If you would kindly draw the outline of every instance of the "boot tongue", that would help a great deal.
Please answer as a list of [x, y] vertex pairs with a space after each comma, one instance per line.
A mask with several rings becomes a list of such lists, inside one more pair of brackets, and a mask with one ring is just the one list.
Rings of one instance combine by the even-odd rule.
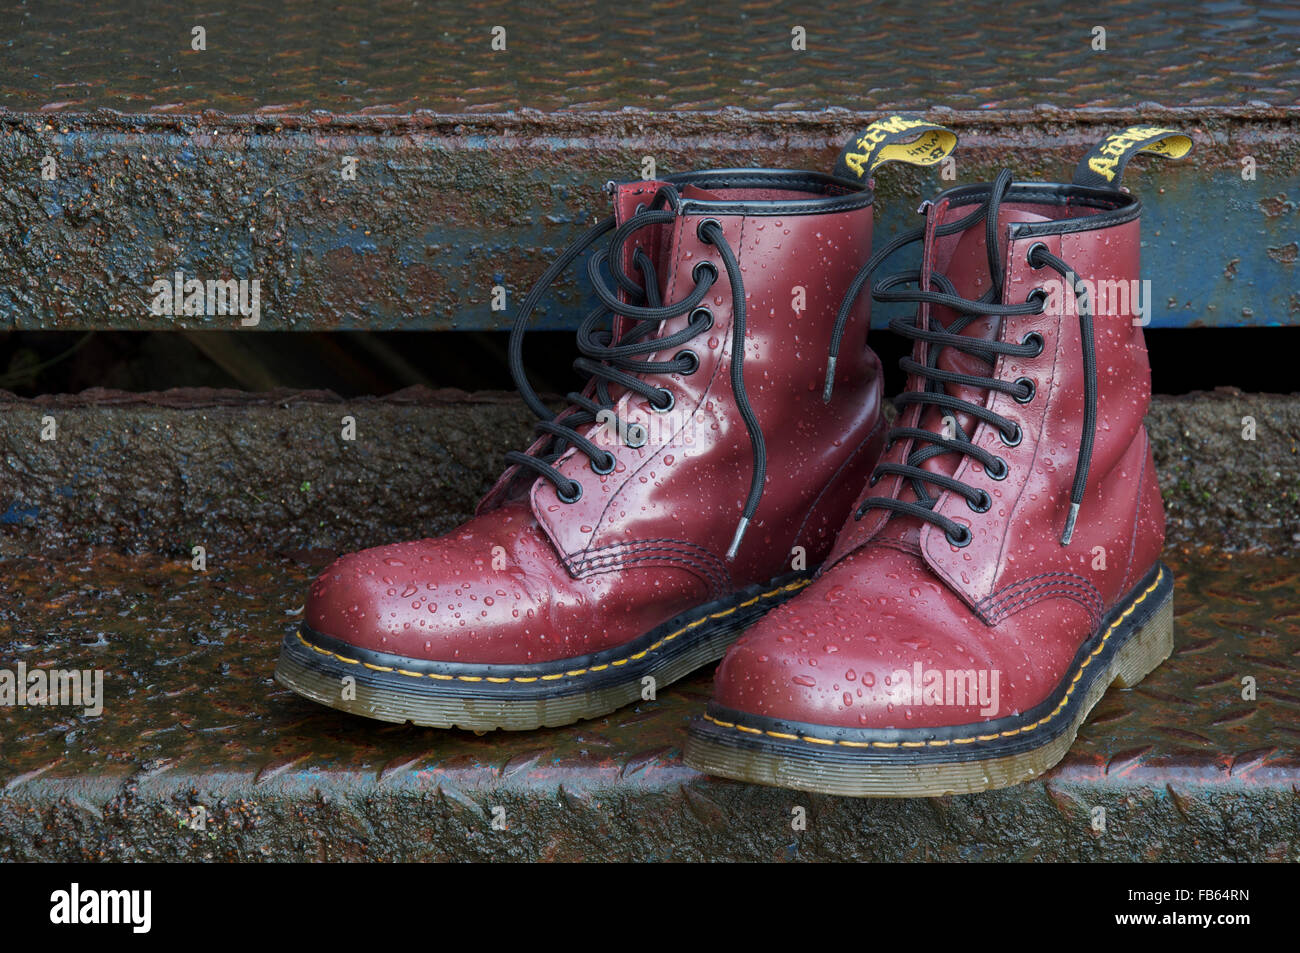
[[[949, 256], [935, 255], [934, 271], [953, 283], [956, 295], [973, 301], [987, 293], [992, 283], [987, 252], [985, 223], [981, 221], [958, 235]], [[935, 366], [946, 371], [984, 377], [991, 376], [992, 366], [981, 357], [944, 346], [939, 354]], [[954, 413], [940, 407], [926, 406], [918, 424], [920, 428], [956, 439], [957, 433], [944, 427], [944, 418], [951, 415], [967, 436], [972, 435], [979, 419], [965, 413]], [[1005, 207], [999, 212], [997, 233], [1001, 247], [998, 258], [1005, 265], [1006, 232], [1009, 223], [1050, 221], [1046, 215]], [[997, 340], [1001, 319], [992, 316], [973, 317], [958, 333], [964, 337]], [[946, 384], [943, 388], [948, 395], [972, 404], [984, 405], [990, 392], [982, 388], [959, 384]], [[958, 327], [964, 316], [946, 307], [931, 306], [929, 314], [930, 327], [937, 330]], [[950, 453], [930, 458], [920, 465], [928, 471], [948, 475], [955, 471], [961, 460], [960, 454]], [[921, 521], [911, 517], [895, 517], [890, 524], [900, 537], [915, 540]], [[899, 500], [917, 500], [910, 481], [905, 481], [898, 494]], [[969, 215], [969, 207], [948, 211], [948, 219]], [[913, 442], [912, 451], [925, 444]], [[940, 492], [937, 488], [929, 488], [932, 496]]]
[[[634, 281], [642, 281], [642, 274], [633, 264], [633, 255], [637, 249], [643, 250], [655, 267], [661, 297], [667, 284], [666, 264], [670, 259], [670, 243], [673, 226], [660, 224], [639, 228], [630, 235], [623, 248], [623, 268]], [[639, 208], [650, 206], [659, 190], [669, 184], [661, 181], [645, 180], [618, 184], [614, 191], [614, 212], [616, 225], [621, 226], [635, 217]], [[614, 316], [612, 325], [615, 341], [627, 331], [630, 323], [620, 316]], [[622, 388], [611, 385], [610, 394], [621, 394]], [[620, 291], [620, 297], [626, 300], [626, 294]]]

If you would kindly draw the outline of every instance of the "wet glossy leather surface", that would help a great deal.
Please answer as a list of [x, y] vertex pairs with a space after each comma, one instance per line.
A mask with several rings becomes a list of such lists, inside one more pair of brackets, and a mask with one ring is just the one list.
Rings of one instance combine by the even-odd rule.
[[[835, 310], [871, 244], [871, 209], [800, 215], [690, 214], [634, 234], [656, 263], [666, 303], [684, 299], [692, 289], [692, 269], [703, 259], [715, 263], [720, 277], [703, 303], [714, 313], [713, 327], [686, 344], [700, 359], [696, 373], [649, 378], [674, 393], [674, 411], [658, 415], [641, 396], [624, 394], [615, 408], [620, 420], [645, 425], [651, 439], [639, 449], [611, 439], [607, 428], [593, 424], [587, 434], [617, 458], [611, 474], [595, 474], [585, 454], [570, 450], [557, 467], [584, 487], [579, 502], [564, 503], [547, 480], [528, 481], [506, 472], [469, 523], [443, 538], [383, 547], [344, 557], [326, 570], [313, 586], [305, 617], [312, 629], [358, 645], [417, 658], [490, 663], [545, 661], [596, 651], [626, 642], [690, 607], [791, 571], [794, 547], [804, 547], [808, 567], [821, 562], [876, 459], [881, 435], [879, 362], [866, 347], [867, 309], [865, 294], [843, 338], [833, 402], [822, 404], [821, 387]], [[724, 560], [748, 487], [752, 454], [729, 384], [733, 293], [717, 249], [698, 238], [697, 227], [705, 217], [717, 218], [742, 270], [748, 312], [745, 373], [748, 396], [767, 438], [768, 468], [764, 496], [735, 561]], [[620, 221], [654, 193], [655, 182], [619, 186], [614, 201]], [[686, 315], [664, 322], [661, 335], [673, 333], [690, 321]], [[796, 288], [803, 288], [805, 309], [794, 312]], [[695, 195], [692, 207], [707, 209], [707, 193]]]
[[[728, 709], [843, 727], [916, 728], [968, 723], [1020, 713], [1041, 702], [1064, 675], [1079, 645], [1096, 629], [1099, 619], [1154, 565], [1163, 542], [1163, 514], [1143, 418], [1150, 398], [1150, 376], [1142, 333], [1129, 316], [1099, 311], [1095, 318], [1099, 397], [1097, 434], [1087, 491], [1071, 545], [1060, 545], [1083, 419], [1083, 373], [1077, 316], [1056, 312], [1004, 319], [998, 338], [1019, 344], [1030, 331], [1043, 335], [1044, 351], [1036, 358], [1001, 357], [993, 376], [1011, 382], [1023, 376], [1035, 382], [1036, 397], [1025, 405], [1002, 393], [975, 400], [1021, 425], [1022, 442], [1008, 448], [991, 425], [980, 425], [974, 441], [1008, 462], [1009, 476], [997, 482], [977, 462], [963, 456], [953, 475], [993, 497], [989, 511], [977, 514], [959, 494], [943, 493], [936, 510], [972, 528], [973, 542], [960, 549], [932, 524], [871, 509], [861, 521], [848, 520], [823, 576], [791, 602], [765, 617], [733, 646], [716, 674], [716, 699]], [[1057, 273], [1028, 266], [1025, 253], [1040, 240], [1087, 279], [1136, 279], [1139, 274], [1137, 221], [1106, 228], [1010, 241], [1004, 301], [1017, 304]], [[909, 676], [918, 662], [923, 670], [982, 670], [999, 672], [999, 708], [983, 715], [977, 707], [912, 705]], [[988, 286], [982, 226], [928, 248], [927, 260], [971, 298]], [[948, 348], [940, 362], [972, 373], [987, 374], [987, 366], [958, 354], [947, 362]], [[888, 495], [911, 492], [892, 477], [865, 492]], [[932, 210], [930, 227], [964, 214], [940, 203]], [[911, 441], [894, 446], [882, 459], [903, 462]], [[942, 413], [926, 407], [922, 426], [937, 431]], [[956, 457], [947, 455], [930, 462], [949, 472]], [[900, 423], [913, 426], [920, 413], [912, 407]], [[1032, 220], [1011, 208], [1006, 220]], [[947, 325], [953, 315], [936, 307], [937, 317]]]

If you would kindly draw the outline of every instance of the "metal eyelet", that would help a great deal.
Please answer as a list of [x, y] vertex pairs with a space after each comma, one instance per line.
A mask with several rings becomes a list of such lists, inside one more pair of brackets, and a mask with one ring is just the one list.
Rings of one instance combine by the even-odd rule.
[[661, 406], [652, 399], [648, 401], [649, 406], [651, 410], [657, 413], [666, 413], [672, 410], [675, 405], [675, 398], [672, 392], [666, 389], [661, 389], [660, 394], [664, 395], [667, 401], [666, 405]]
[[675, 355], [674, 360], [688, 359], [690, 363], [688, 369], [678, 371], [677, 373], [684, 376], [688, 376], [698, 372], [700, 365], [699, 358], [693, 350], [688, 349], [684, 349]]
[[955, 538], [950, 532], [945, 532], [945, 536], [950, 544], [958, 548], [963, 548], [969, 545], [973, 539], [973, 534], [968, 527], [962, 527], [962, 531], [961, 535]]
[[707, 225], [711, 224], [717, 227], [721, 232], [722, 228], [721, 222], [714, 218], [703, 218], [697, 225], [696, 233], [699, 240], [708, 244], [712, 244], [711, 240], [705, 236], [704, 229]]
[[647, 209], [647, 205], [643, 202], [637, 204], [634, 211], [634, 215], [639, 215]]
[[647, 443], [648, 435], [645, 427], [640, 424], [632, 423], [627, 426], [625, 430], [624, 443], [627, 447], [635, 449], [643, 447]]
[[1026, 303], [1029, 303], [1037, 299], [1040, 304], [1038, 314], [1045, 313], [1048, 294], [1046, 290], [1042, 288], [1035, 288], [1027, 294]]
[[985, 467], [986, 474], [992, 479], [999, 482], [1005, 480], [1009, 473], [1009, 467], [1004, 459], [996, 457], [994, 459], [1000, 468], [995, 470]]
[[694, 309], [690, 315], [689, 322], [692, 327], [696, 326], [698, 316], [703, 315], [697, 333], [701, 333], [712, 328], [714, 323], [714, 317], [712, 312], [709, 308], [701, 306]]
[[1034, 352], [1025, 356], [1033, 358], [1041, 356], [1044, 348], [1044, 338], [1037, 332], [1030, 332], [1021, 339], [1021, 345], [1026, 346], [1032, 343], [1036, 348]]
[[589, 465], [592, 472], [602, 476], [611, 473], [617, 464], [617, 458], [611, 453], [606, 453], [607, 464], [603, 466], [598, 466], [594, 460], [589, 460]]
[[572, 480], [572, 484], [576, 489], [571, 495], [567, 495], [562, 491], [557, 488], [557, 496], [561, 502], [568, 504], [572, 504], [581, 499], [583, 492], [582, 484]]
[[1018, 385], [1022, 385], [1028, 390], [1024, 397], [1013, 395], [1013, 399], [1022, 404], [1027, 404], [1033, 401], [1036, 394], [1036, 387], [1034, 382], [1027, 378], [1023, 377], [1014, 381]]
[[874, 488], [878, 483], [881, 475], [879, 473], [873, 472], [868, 482], [868, 487]]
[[701, 260], [692, 268], [692, 279], [697, 286], [702, 283], [700, 276], [700, 269], [705, 268], [712, 272], [714, 284], [718, 280], [719, 274], [717, 266], [712, 261], [706, 260]]
[[1040, 248], [1047, 253], [1051, 253], [1047, 246], [1042, 241], [1032, 243], [1026, 253], [1026, 261], [1029, 266], [1035, 269], [1040, 269], [1046, 265], [1035, 264], [1034, 258]]
[[991, 497], [986, 491], [980, 490], [981, 495], [978, 503], [970, 500], [966, 501], [968, 506], [973, 512], [980, 513], [986, 512], [991, 508], [992, 502]]
[[1015, 424], [1013, 434], [1010, 438], [1000, 429], [998, 431], [999, 437], [1004, 445], [1008, 447], [1014, 447], [1019, 445], [1022, 441], [1023, 437], [1023, 433], [1019, 424]]

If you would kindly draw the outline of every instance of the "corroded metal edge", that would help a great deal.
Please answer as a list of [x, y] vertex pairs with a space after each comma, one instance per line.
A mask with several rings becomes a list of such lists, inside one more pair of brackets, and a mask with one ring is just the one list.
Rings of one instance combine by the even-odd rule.
[[[342, 116], [265, 116], [0, 113], [0, 225], [18, 238], [0, 265], [0, 325], [22, 329], [238, 329], [238, 316], [154, 314], [150, 286], [163, 276], [259, 280], [262, 312], [254, 330], [402, 329], [475, 330], [506, 327], [512, 305], [591, 218], [606, 211], [599, 185], [611, 178], [639, 178], [644, 155], [654, 155], [660, 172], [758, 164], [830, 169], [841, 144], [878, 114], [830, 110], [812, 113], [657, 113], [630, 111], [602, 114]], [[1277, 325], [1300, 322], [1300, 294], [1295, 288], [1300, 140], [1296, 108], [1260, 107], [1223, 110], [1196, 108], [1079, 111], [929, 112], [964, 135], [952, 179], [938, 171], [886, 166], [877, 176], [878, 237], [883, 240], [914, 224], [917, 201], [956, 183], [988, 180], [1005, 164], [1027, 179], [1060, 180], [1103, 131], [1140, 120], [1188, 127], [1199, 147], [1184, 163], [1132, 163], [1127, 181], [1144, 199], [1144, 274], [1152, 278], [1153, 326]], [[572, 328], [588, 304], [578, 288], [563, 281], [537, 314], [537, 328]], [[499, 284], [512, 296], [505, 311], [491, 309], [492, 289]], [[343, 180], [338, 169], [345, 156], [359, 161], [356, 180]], [[41, 164], [48, 155], [60, 165], [56, 181], [41, 180]], [[1239, 163], [1247, 155], [1258, 166], [1256, 179], [1243, 180]], [[882, 306], [872, 314], [877, 327], [886, 324], [892, 312]]]

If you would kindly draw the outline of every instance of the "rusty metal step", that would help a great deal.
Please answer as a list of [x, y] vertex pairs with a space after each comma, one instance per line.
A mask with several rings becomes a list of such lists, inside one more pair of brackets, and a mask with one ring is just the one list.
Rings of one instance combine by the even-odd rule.
[[[1300, 860], [1300, 600], [1300, 562], [1263, 556], [1167, 553], [1177, 578], [1175, 655], [1138, 687], [1105, 696], [1062, 764], [1039, 781], [982, 795], [884, 802], [823, 797], [705, 778], [679, 759], [684, 727], [709, 696], [709, 673], [699, 673], [648, 702], [570, 728], [484, 735], [383, 725], [325, 709], [278, 687], [271, 678], [280, 638], [298, 624], [306, 586], [329, 556], [319, 552], [224, 555], [199, 574], [182, 561], [96, 551], [68, 559], [9, 557], [0, 560], [7, 595], [0, 608], [0, 668], [102, 670], [103, 714], [95, 719], [68, 708], [0, 707], [0, 860], [512, 859], [1159, 860]], [[806, 830], [792, 827], [796, 808], [804, 808]]]
[[[829, 169], [843, 141], [888, 110], [926, 111], [964, 136], [951, 182], [938, 171], [887, 171], [879, 177], [880, 237], [913, 225], [918, 200], [952, 184], [986, 180], [1008, 163], [1023, 177], [1060, 180], [1105, 132], [1140, 121], [1190, 128], [1198, 149], [1187, 163], [1131, 169], [1128, 183], [1146, 197], [1144, 272], [1152, 280], [1154, 326], [1296, 324], [1300, 310], [1294, 279], [1300, 199], [1295, 15], [1283, 2], [1214, 11], [1138, 0], [1096, 23], [1025, 0], [980, 7], [944, 1], [926, 14], [834, 0], [795, 18], [781, 3], [761, 0], [730, 16], [699, 20], [669, 1], [611, 11], [568, 0], [526, 17], [504, 4], [435, 12], [392, 1], [357, 9], [301, 3], [234, 2], [208, 14], [183, 14], [161, 4], [56, 2], [14, 8], [0, 56], [0, 328], [237, 329], [255, 316], [154, 314], [150, 288], [163, 277], [259, 281], [256, 329], [490, 329], [506, 327], [510, 310], [492, 310], [491, 289], [502, 284], [513, 302], [607, 202], [598, 189], [608, 179], [641, 178], [649, 156], [660, 174], [706, 167], [766, 165]], [[584, 304], [569, 286], [538, 317], [538, 327], [573, 328]], [[506, 50], [491, 49], [496, 25], [507, 30]], [[794, 28], [806, 30], [807, 50], [792, 49]], [[1106, 49], [1095, 49], [1094, 27], [1107, 29]], [[190, 48], [201, 25], [206, 49]]]
[[[97, 719], [64, 709], [0, 707], [0, 859], [512, 858], [747, 859], [1299, 859], [1300, 713], [1300, 501], [1294, 489], [1300, 398], [1220, 392], [1157, 400], [1149, 417], [1171, 523], [1166, 557], [1177, 573], [1178, 653], [1140, 688], [1107, 696], [1064, 763], [1046, 779], [1013, 790], [937, 801], [863, 802], [804, 796], [701, 778], [680, 763], [681, 728], [709, 694], [704, 672], [646, 704], [564, 730], [479, 736], [378, 725], [315, 707], [270, 682], [279, 639], [298, 622], [307, 584], [336, 551], [445, 530], [464, 518], [506, 449], [524, 445], [528, 422], [511, 396], [410, 391], [390, 399], [343, 401], [325, 394], [201, 392], [137, 395], [103, 392], [2, 404], [0, 438], [7, 465], [0, 473], [0, 669], [102, 669], [106, 708]], [[357, 422], [357, 441], [340, 440], [344, 415]], [[807, 831], [789, 827], [796, 806], [808, 813]], [[193, 545], [205, 546], [206, 570], [191, 565]], [[1256, 419], [1255, 441], [1242, 440], [1241, 420]], [[55, 440], [39, 441], [46, 416], [56, 422]], [[1257, 697], [1241, 697], [1249, 677]], [[1092, 827], [1104, 807], [1105, 832]]]

